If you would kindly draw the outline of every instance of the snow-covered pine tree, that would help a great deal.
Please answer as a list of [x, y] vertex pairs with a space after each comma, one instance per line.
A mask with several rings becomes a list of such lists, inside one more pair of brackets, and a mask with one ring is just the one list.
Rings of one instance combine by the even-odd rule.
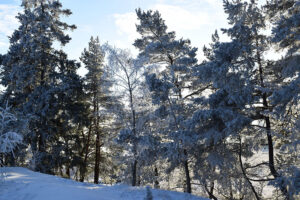
[[[88, 140], [92, 140], [96, 136], [95, 145], [95, 154], [94, 177], [94, 183], [98, 183], [100, 175], [100, 159], [104, 162], [104, 152], [101, 152], [101, 149], [105, 143], [109, 135], [108, 126], [104, 124], [109, 122], [106, 121], [114, 118], [110, 108], [118, 104], [118, 101], [111, 94], [110, 88], [111, 90], [112, 83], [109, 77], [109, 73], [105, 72], [105, 63], [104, 65], [105, 52], [102, 48], [99, 41], [98, 37], [95, 38], [91, 37], [88, 49], [84, 49], [82, 53], [81, 60], [84, 64], [88, 71], [85, 78], [85, 90], [88, 96], [88, 100], [91, 111], [90, 121], [92, 122], [89, 128], [88, 135]], [[88, 145], [92, 144], [92, 141], [87, 141], [85, 152], [85, 162], [89, 153], [89, 149]], [[85, 168], [83, 172], [86, 172]], [[88, 163], [83, 163], [85, 165]]]
[[271, 42], [276, 46], [278, 51], [287, 51], [285, 56], [273, 63], [273, 69], [277, 74], [278, 83], [275, 91], [270, 98], [271, 103], [274, 108], [272, 114], [274, 118], [278, 120], [276, 133], [279, 141], [277, 145], [280, 149], [277, 159], [279, 167], [278, 172], [281, 176], [281, 178], [274, 181], [274, 185], [280, 188], [283, 184], [288, 189], [287, 194], [287, 198], [294, 199], [296, 194], [299, 194], [300, 190], [299, 184], [297, 184], [300, 174], [300, 162], [299, 155], [300, 147], [299, 143], [300, 139], [299, 130], [299, 117], [300, 82], [299, 69], [300, 58], [299, 54], [300, 50], [300, 2], [295, 0], [270, 0], [265, 7], [270, 20], [273, 24], [271, 39]]
[[136, 11], [140, 24], [137, 25], [137, 32], [141, 35], [140, 39], [135, 40], [134, 45], [140, 50], [139, 59], [144, 60], [144, 64], [149, 65], [157, 64], [161, 69], [159, 73], [155, 74], [148, 74], [146, 80], [153, 95], [153, 102], [159, 105], [158, 112], [164, 115], [164, 117], [169, 121], [168, 126], [165, 127], [164, 133], [170, 142], [165, 144], [168, 150], [166, 154], [171, 164], [171, 168], [175, 168], [181, 166], [184, 168], [186, 179], [186, 190], [188, 193], [192, 193], [191, 185], [191, 181], [189, 165], [189, 149], [193, 146], [189, 136], [185, 134], [184, 127], [182, 123], [186, 117], [188, 112], [188, 108], [185, 104], [186, 99], [185, 92], [189, 91], [189, 75], [193, 66], [197, 63], [196, 54], [197, 48], [191, 47], [190, 40], [176, 39], [175, 32], [167, 32], [167, 27], [159, 12], [150, 10], [148, 11], [142, 11], [141, 9], [137, 9]]
[[[88, 131], [88, 140], [91, 140], [96, 135], [95, 150], [95, 155], [94, 178], [94, 183], [98, 184], [100, 171], [99, 172], [100, 163], [101, 149], [100, 142], [101, 144], [100, 137], [100, 126], [99, 128], [100, 122], [100, 99], [102, 94], [101, 89], [101, 77], [104, 71], [104, 53], [101, 48], [98, 36], [95, 40], [92, 36], [89, 43], [88, 49], [84, 49], [84, 50], [80, 59], [84, 63], [85, 67], [88, 71], [86, 75], [85, 82], [85, 89], [87, 94], [90, 98], [90, 107], [92, 114], [91, 118], [92, 124], [90, 127], [91, 130]], [[83, 164], [87, 166], [87, 157], [89, 150], [87, 145], [85, 154], [85, 160]], [[82, 179], [85, 175], [83, 171]], [[89, 141], [85, 144], [89, 145]], [[83, 170], [86, 171], [85, 166]]]
[[60, 51], [55, 50], [53, 46], [55, 41], [63, 45], [67, 44], [71, 38], [63, 31], [77, 28], [73, 25], [68, 25], [60, 20], [61, 15], [70, 15], [71, 11], [67, 9], [62, 9], [61, 3], [56, 0], [22, 0], [23, 12], [18, 14], [17, 18], [19, 19], [20, 25], [10, 38], [10, 47], [8, 53], [4, 56], [3, 69], [1, 73], [1, 82], [6, 88], [2, 101], [8, 101], [14, 110], [19, 111], [27, 115], [31, 132], [28, 139], [34, 154], [36, 165], [35, 169], [42, 172], [53, 173], [52, 156], [49, 150], [56, 135], [56, 124], [53, 123], [59, 111], [56, 106], [58, 95], [59, 94], [64, 83], [59, 77], [57, 70], [59, 68], [61, 61]]
[[55, 138], [52, 145], [51, 152], [55, 167], [59, 172], [63, 172], [65, 168], [66, 176], [70, 178], [70, 170], [75, 166], [79, 166], [81, 159], [81, 147], [82, 139], [79, 133], [83, 131], [81, 130], [89, 124], [88, 117], [88, 106], [86, 102], [86, 96], [83, 90], [83, 80], [76, 72], [81, 65], [74, 60], [68, 60], [67, 56], [62, 50], [59, 53], [60, 62], [57, 68], [57, 80], [60, 84], [56, 85], [56, 92], [57, 98], [55, 104], [56, 107], [59, 111], [53, 120], [56, 130]]
[[[225, 11], [228, 15], [229, 24], [233, 27], [228, 29], [223, 29], [223, 32], [227, 34], [233, 41], [232, 43], [238, 43], [237, 47], [241, 49], [230, 62], [234, 64], [233, 73], [237, 73], [244, 82], [243, 85], [244, 92], [249, 92], [249, 94], [242, 97], [245, 100], [243, 105], [245, 109], [243, 115], [251, 120], [251, 125], [263, 122], [264, 126], [258, 126], [256, 131], [254, 127], [254, 131], [266, 133], [266, 139], [268, 147], [268, 163], [269, 169], [274, 178], [278, 177], [278, 174], [275, 168], [275, 162], [273, 141], [271, 120], [267, 113], [271, 110], [267, 97], [270, 96], [271, 90], [273, 85], [272, 80], [272, 72], [267, 62], [265, 61], [263, 56], [268, 47], [266, 37], [262, 32], [266, 26], [266, 20], [261, 9], [258, 6], [256, 0], [246, 1], [237, 1], [237, 2], [225, 0], [224, 3], [224, 7]], [[242, 149], [240, 149], [239, 162], [240, 160], [243, 175], [249, 184], [257, 200], [259, 198], [254, 187], [251, 183], [246, 171], [243, 169], [243, 165], [241, 157]], [[242, 138], [239, 138], [240, 147], [242, 147]], [[249, 134], [250, 130], [248, 130], [244, 133]], [[239, 137], [244, 135], [240, 134]]]
[[[279, 176], [275, 167], [275, 163], [271, 120], [268, 113], [271, 109], [267, 97], [271, 95], [271, 90], [273, 86], [274, 75], [269, 65], [264, 59], [263, 55], [268, 46], [266, 37], [262, 33], [265, 27], [265, 17], [255, 1], [230, 1], [224, 0], [224, 7], [225, 11], [228, 15], [228, 20], [231, 28], [221, 30], [231, 38], [231, 42], [219, 42], [217, 33], [213, 35], [213, 43], [210, 48], [204, 48], [204, 52], [208, 59], [198, 69], [198, 76], [203, 84], [211, 83], [213, 88], [212, 93], [208, 100], [198, 99], [202, 108], [195, 112], [192, 119], [189, 123], [199, 135], [199, 139], [203, 141], [199, 149], [207, 150], [211, 148], [213, 151], [207, 155], [209, 164], [223, 170], [230, 169], [234, 169], [241, 174], [232, 180], [240, 181], [243, 177], [246, 186], [240, 192], [249, 195], [249, 198], [261, 199], [252, 181], [270, 180], [267, 172], [263, 177], [258, 180], [250, 177], [245, 168], [253, 168], [249, 163], [244, 163], [245, 158], [252, 156], [254, 152], [253, 149], [257, 149], [261, 145], [259, 137], [267, 142], [269, 151], [268, 168], [275, 179]], [[226, 186], [226, 182], [220, 183], [222, 187]], [[259, 163], [258, 168], [267, 164]], [[246, 191], [251, 188], [252, 194]], [[229, 180], [233, 174], [229, 174]]]
[[[209, 60], [200, 65], [198, 73], [199, 77], [202, 81], [200, 88], [202, 85], [212, 84], [211, 94], [208, 99], [202, 98], [195, 98], [195, 104], [198, 104], [198, 108], [194, 113], [191, 119], [186, 121], [197, 142], [196, 151], [193, 152], [195, 158], [197, 158], [194, 171], [196, 177], [210, 198], [218, 198], [217, 190], [228, 198], [234, 198], [238, 193], [243, 194], [248, 193], [247, 188], [237, 188], [237, 186], [246, 184], [242, 180], [241, 175], [239, 170], [238, 159], [237, 137], [246, 125], [250, 125], [250, 119], [244, 116], [244, 112], [251, 114], [250, 109], [247, 111], [244, 107], [248, 100], [247, 98], [252, 96], [246, 91], [250, 89], [245, 87], [245, 79], [241, 78], [242, 73], [233, 73], [231, 60], [239, 50], [238, 43], [221, 43], [216, 39], [211, 48], [205, 48], [205, 53]], [[214, 34], [213, 39], [218, 38], [218, 34]]]
[[299, 40], [300, 28], [299, 30], [300, 16], [300, 5], [299, 1], [295, 0], [268, 0], [266, 6], [265, 4], [266, 11], [268, 15], [270, 20], [274, 26], [272, 32], [272, 42], [279, 44], [279, 49], [288, 49], [288, 55], [298, 52], [300, 47]]

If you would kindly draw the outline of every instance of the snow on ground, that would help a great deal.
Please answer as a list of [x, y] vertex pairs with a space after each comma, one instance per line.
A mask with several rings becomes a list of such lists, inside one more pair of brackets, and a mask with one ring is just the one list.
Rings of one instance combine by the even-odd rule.
[[[5, 180], [0, 181], [0, 200], [144, 200], [146, 196], [146, 189], [143, 187], [132, 187], [124, 185], [116, 185], [112, 186], [91, 184], [92, 183], [82, 183], [71, 180], [49, 175], [39, 173], [31, 171], [25, 168], [15, 167], [8, 167], [4, 168], [0, 168], [0, 171], [5, 172]], [[157, 190], [151, 190], [153, 195], [153, 200], [205, 200], [205, 198], [197, 197], [192, 195], [176, 192]]]

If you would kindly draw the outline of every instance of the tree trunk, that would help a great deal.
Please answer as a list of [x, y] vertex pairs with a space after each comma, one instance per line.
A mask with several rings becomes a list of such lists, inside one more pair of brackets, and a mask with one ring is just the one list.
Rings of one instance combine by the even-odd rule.
[[45, 153], [45, 147], [43, 133], [41, 133], [39, 132], [37, 136], [38, 138], [38, 161], [36, 163], [35, 170], [42, 173], [47, 173], [46, 167], [50, 167], [49, 166], [45, 166], [46, 162]]
[[188, 158], [187, 152], [188, 151], [184, 150], [185, 160], [183, 164], [184, 164], [184, 167], [186, 179], [186, 192], [188, 193], [192, 193], [191, 182], [189, 168], [188, 164], [188, 160], [187, 156]]
[[70, 167], [68, 166], [66, 166], [66, 174], [69, 179], [71, 176], [70, 171]]
[[[276, 176], [277, 178], [278, 174], [275, 169], [274, 160], [274, 151], [271, 133], [271, 126], [269, 117], [266, 116], [265, 118], [267, 135], [268, 142], [269, 158], [269, 166], [271, 173], [275, 178]], [[256, 54], [258, 66], [259, 66], [259, 70], [260, 86], [263, 88], [265, 88], [263, 75], [263, 70], [261, 58], [260, 54], [258, 49], [259, 47], [258, 39], [256, 37], [256, 42], [257, 52]], [[266, 110], [269, 108], [267, 100], [267, 96], [266, 93], [263, 93], [262, 97], [263, 101], [263, 105], [265, 110]], [[258, 35], [256, 32], [256, 36]]]
[[80, 171], [80, 180], [78, 181], [83, 182], [84, 182], [84, 178], [87, 170], [87, 162], [89, 150], [90, 141], [91, 135], [92, 125], [90, 125], [88, 133], [87, 141], [85, 147], [85, 151], [84, 160], [81, 167], [83, 168]]
[[99, 124], [100, 120], [99, 115], [99, 105], [98, 94], [98, 90], [95, 90], [94, 95], [94, 100], [93, 105], [94, 103], [94, 126], [95, 130], [94, 130], [96, 134], [96, 141], [95, 158], [94, 175], [94, 183], [97, 184], [99, 183], [100, 165], [100, 135]]
[[128, 82], [129, 91], [130, 99], [130, 106], [132, 114], [132, 124], [133, 140], [133, 148], [134, 160], [132, 168], [132, 186], [136, 186], [137, 184], [137, 157], [136, 159], [137, 153], [137, 144], [136, 136], [137, 138], [136, 129], [136, 116], [133, 103], [133, 95], [131, 86], [129, 78], [129, 76], [127, 76]]
[[159, 189], [160, 187], [158, 179], [159, 176], [157, 167], [155, 167], [154, 174], [155, 172], [154, 176], [155, 174], [154, 188]]
[[[267, 116], [265, 116], [266, 128], [267, 134], [268, 148], [269, 164], [269, 168], [271, 173], [274, 177], [275, 179], [279, 177], [279, 175], [276, 169], [275, 170], [274, 154], [274, 150], [273, 141], [271, 133], [271, 127], [270, 118]], [[257, 55], [257, 60], [259, 68], [260, 81], [261, 85], [259, 85], [263, 88], [265, 88], [263, 76], [263, 72], [261, 58], [260, 54], [258, 50], [259, 46], [258, 39], [256, 39]], [[289, 197], [287, 189], [283, 184], [280, 184], [280, 189], [283, 194], [287, 200], [289, 199]], [[263, 93], [262, 97], [263, 101], [263, 105], [265, 110], [269, 109], [268, 103], [267, 101], [267, 97], [266, 93]], [[256, 35], [257, 37], [257, 32]]]
[[132, 170], [132, 186], [136, 186], [137, 176], [137, 160], [135, 159], [133, 163]]
[[94, 183], [97, 184], [99, 183], [100, 165], [100, 135], [99, 131], [97, 131], [96, 146], [95, 164], [94, 173]]
[[204, 187], [209, 196], [209, 198], [214, 200], [218, 200], [216, 196], [213, 194], [214, 190], [214, 181], [210, 187], [210, 190], [208, 187], [206, 183], [205, 183]]
[[241, 169], [244, 177], [250, 186], [250, 187], [252, 191], [255, 196], [256, 200], [260, 200], [260, 198], [254, 187], [252, 183], [249, 179], [244, 168], [242, 160], [242, 142], [240, 137], [239, 139], [239, 160]]
[[278, 177], [278, 174], [275, 168], [274, 159], [274, 150], [272, 138], [271, 132], [271, 128], [270, 121], [269, 117], [265, 117], [266, 127], [267, 134], [268, 146], [269, 165], [269, 166], [271, 173], [275, 178]]

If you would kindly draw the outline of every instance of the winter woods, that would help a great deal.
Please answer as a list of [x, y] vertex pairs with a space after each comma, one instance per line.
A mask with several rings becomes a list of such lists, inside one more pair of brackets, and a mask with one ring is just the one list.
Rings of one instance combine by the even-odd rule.
[[[211, 199], [298, 199], [300, 190], [300, 123], [299, 119], [300, 63], [300, 2], [295, 0], [268, 0], [261, 7], [256, 0], [223, 0], [223, 8], [227, 16], [228, 26], [212, 33], [212, 42], [203, 48], [204, 60], [198, 60], [197, 54], [200, 50], [192, 45], [192, 40], [177, 37], [175, 30], [169, 30], [166, 23], [158, 11], [136, 9], [137, 24], [135, 29], [139, 35], [132, 45], [139, 51], [135, 58], [129, 51], [101, 43], [98, 37], [92, 37], [78, 60], [70, 60], [65, 52], [57, 48], [55, 44], [66, 45], [72, 40], [66, 32], [77, 27], [61, 21], [61, 15], [70, 16], [72, 11], [63, 8], [58, 0], [22, 0], [23, 11], [17, 16], [20, 24], [10, 38], [10, 46], [8, 52], [0, 57], [1, 65], [1, 83], [4, 89], [1, 95], [0, 124], [0, 163], [9, 166], [15, 165], [26, 166], [40, 172], [59, 175], [77, 180], [111, 184], [120, 182], [138, 186], [150, 185], [156, 188], [181, 191], [205, 196]], [[81, 65], [87, 69], [86, 76], [81, 76], [76, 72]], [[275, 50], [281, 56], [267, 57], [268, 52]], [[221, 33], [229, 38], [226, 42], [220, 39]]]

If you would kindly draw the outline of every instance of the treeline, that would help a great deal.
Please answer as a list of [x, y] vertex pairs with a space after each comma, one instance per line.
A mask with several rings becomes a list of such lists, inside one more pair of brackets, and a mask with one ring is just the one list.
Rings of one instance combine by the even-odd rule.
[[[126, 182], [136, 186], [151, 185], [156, 188], [175, 189], [190, 193], [201, 194], [213, 199], [298, 199], [300, 189], [300, 161], [299, 157], [300, 125], [299, 115], [300, 83], [300, 3], [296, 0], [268, 0], [264, 6], [258, 6], [257, 0], [223, 0], [224, 10], [228, 17], [229, 28], [220, 30], [231, 39], [227, 42], [221, 41], [217, 31], [213, 34], [211, 43], [203, 49], [205, 60], [197, 61], [197, 50], [188, 39], [178, 39], [174, 31], [169, 31], [159, 12], [136, 10], [138, 22], [136, 29], [140, 36], [133, 44], [139, 51], [139, 55], [134, 59], [129, 51], [106, 44], [101, 45], [97, 37], [90, 40], [79, 59], [88, 72], [84, 77], [78, 76], [77, 71], [81, 64], [74, 60], [70, 60], [65, 52], [56, 48], [57, 44], [64, 46], [72, 39], [64, 32], [77, 28], [61, 21], [60, 16], [72, 14], [70, 10], [64, 9], [58, 0], [22, 0], [23, 12], [17, 15], [20, 25], [10, 38], [10, 46], [7, 54], [1, 56], [1, 84], [5, 88], [1, 96], [0, 135], [1, 164], [8, 166], [14, 165], [30, 167], [37, 171], [73, 178], [79, 181], [90, 181], [108, 183]], [[267, 58], [267, 53], [277, 51], [280, 58]]]

